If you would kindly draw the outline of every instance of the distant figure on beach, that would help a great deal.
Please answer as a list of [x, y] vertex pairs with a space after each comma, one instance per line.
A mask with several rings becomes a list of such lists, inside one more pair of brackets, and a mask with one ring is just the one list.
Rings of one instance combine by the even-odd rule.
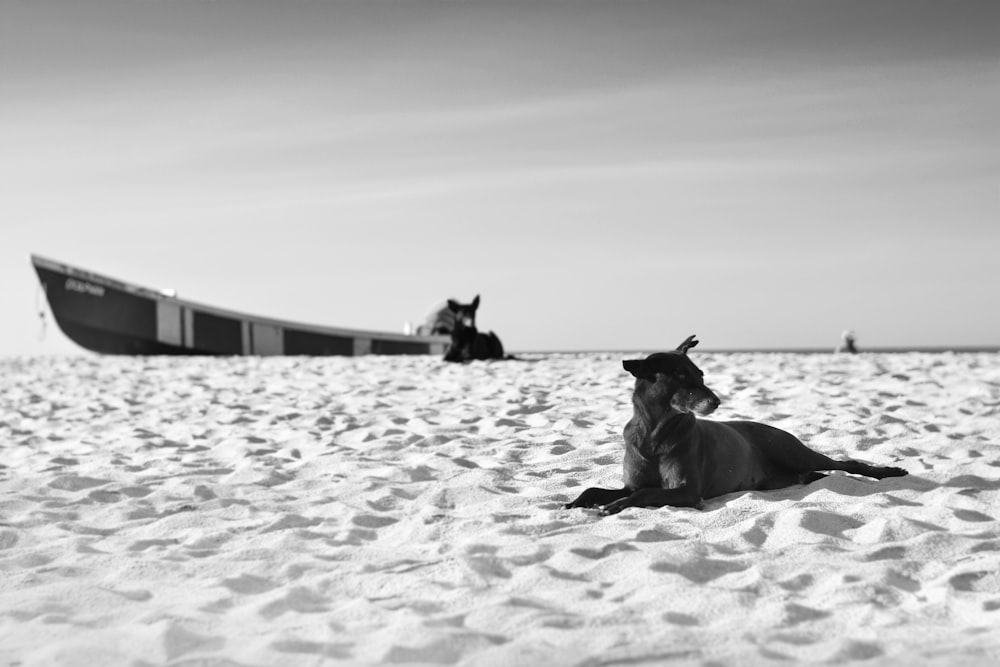
[[858, 352], [855, 343], [855, 335], [853, 331], [849, 330], [845, 330], [842, 334], [842, 341], [835, 351], [837, 353], [849, 353], [854, 354]]
[[455, 362], [464, 362], [474, 360], [501, 359], [510, 358], [505, 355], [503, 345], [495, 332], [479, 333], [475, 323], [476, 312], [481, 299], [478, 294], [470, 304], [461, 304], [452, 299], [448, 300], [447, 305], [454, 317], [454, 322], [451, 334], [451, 342], [444, 356], [444, 361]]

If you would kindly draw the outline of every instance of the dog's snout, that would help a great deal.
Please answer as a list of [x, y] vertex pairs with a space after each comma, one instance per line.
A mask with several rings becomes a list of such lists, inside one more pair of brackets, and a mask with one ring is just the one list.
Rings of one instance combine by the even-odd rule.
[[714, 401], [706, 399], [696, 404], [694, 412], [700, 416], [706, 416], [711, 414], [719, 407], [719, 400]]
[[709, 403], [711, 404], [713, 409], [718, 408], [722, 401], [714, 393], [707, 389]]
[[721, 402], [719, 398], [709, 389], [707, 387], [703, 387], [703, 393], [700, 398], [697, 413], [703, 416], [711, 414], [720, 406]]

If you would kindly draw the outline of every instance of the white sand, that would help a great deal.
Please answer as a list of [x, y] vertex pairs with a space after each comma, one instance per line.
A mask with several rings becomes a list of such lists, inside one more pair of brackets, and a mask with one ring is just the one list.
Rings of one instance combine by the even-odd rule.
[[180, 359], [87, 357], [0, 360], [0, 665], [314, 665], [321, 664], [601, 665], [676, 664], [721, 665], [867, 662], [882, 665], [988, 665], [1000, 660], [1000, 356], [988, 354], [815, 355], [698, 353], [691, 354], [724, 402], [715, 418], [754, 418], [790, 430], [821, 452], [907, 468], [912, 476], [878, 481], [838, 474], [811, 485], [774, 492], [735, 494], [708, 501], [703, 509], [630, 509], [612, 518], [560, 507], [587, 486], [621, 486], [621, 428], [630, 416], [631, 379], [617, 354], [534, 357], [529, 361], [456, 366], [421, 357]]

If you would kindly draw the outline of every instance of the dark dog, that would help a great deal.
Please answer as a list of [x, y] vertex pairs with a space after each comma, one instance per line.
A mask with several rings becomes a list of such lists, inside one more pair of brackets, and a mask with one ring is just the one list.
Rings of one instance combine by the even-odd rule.
[[628, 507], [696, 507], [705, 499], [739, 491], [777, 489], [811, 482], [826, 476], [816, 471], [835, 470], [877, 478], [906, 475], [908, 471], [893, 467], [878, 467], [852, 460], [838, 461], [810, 449], [792, 435], [777, 428], [750, 421], [716, 422], [694, 418], [712, 413], [720, 404], [718, 397], [704, 385], [702, 373], [687, 356], [687, 351], [698, 343], [692, 335], [674, 351], [653, 354], [644, 359], [623, 361], [623, 368], [636, 377], [633, 398], [634, 414], [624, 429], [624, 489], [589, 488], [565, 508], [597, 508], [605, 515], [614, 514]]
[[481, 299], [478, 294], [471, 304], [465, 305], [452, 300], [448, 300], [448, 308], [456, 316], [451, 333], [451, 343], [444, 357], [444, 361], [455, 362], [462, 362], [474, 360], [499, 359], [505, 359], [504, 347], [494, 332], [480, 333], [476, 327], [475, 321], [476, 313]]

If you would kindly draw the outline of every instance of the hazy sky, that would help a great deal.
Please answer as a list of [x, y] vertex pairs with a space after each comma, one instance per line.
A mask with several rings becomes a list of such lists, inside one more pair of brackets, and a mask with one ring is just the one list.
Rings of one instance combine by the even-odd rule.
[[697, 332], [705, 348], [834, 346], [843, 328], [857, 329], [859, 346], [1000, 345], [1000, 1], [845, 0], [484, 2], [480, 1], [325, 2], [224, 0], [0, 1], [0, 355], [78, 352], [54, 327], [40, 342], [31, 252], [222, 307], [327, 325], [398, 331], [443, 298], [482, 296], [479, 325], [496, 331], [511, 350], [664, 349]]

